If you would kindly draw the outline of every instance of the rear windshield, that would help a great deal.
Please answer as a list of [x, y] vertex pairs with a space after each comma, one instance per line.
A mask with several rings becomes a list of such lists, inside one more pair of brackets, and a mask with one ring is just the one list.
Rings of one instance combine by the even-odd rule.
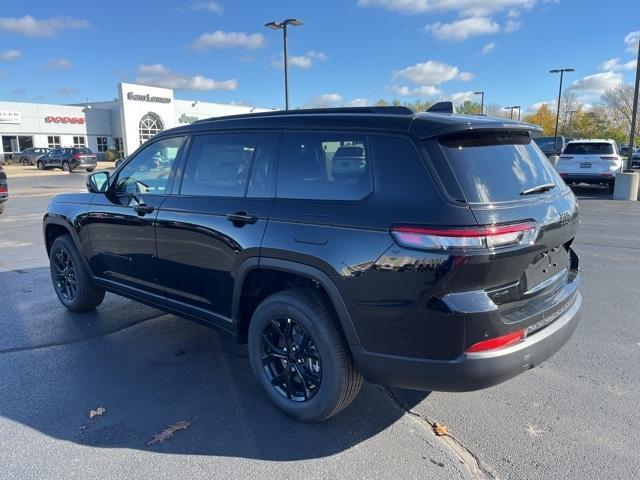
[[564, 188], [564, 184], [547, 159], [528, 134], [503, 132], [494, 133], [463, 133], [444, 136], [439, 138], [440, 145], [459, 183], [466, 200], [471, 203], [489, 203], [510, 201], [522, 199], [523, 192], [542, 185], [553, 184], [552, 193]]
[[583, 155], [610, 155], [615, 153], [613, 145], [611, 143], [603, 142], [598, 143], [594, 142], [577, 143], [569, 143], [563, 152], [564, 154]]
[[86, 154], [88, 154], [86, 155], [94, 153], [88, 148], [82, 147], [78, 148], [76, 148], [74, 149], [74, 153]]

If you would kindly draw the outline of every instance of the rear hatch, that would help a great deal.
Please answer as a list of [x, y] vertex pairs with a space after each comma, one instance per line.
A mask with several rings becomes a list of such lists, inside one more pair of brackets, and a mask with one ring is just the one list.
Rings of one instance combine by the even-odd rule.
[[89, 164], [96, 163], [97, 159], [96, 155], [89, 149], [85, 148], [74, 149], [73, 157], [81, 162], [81, 164]]
[[607, 142], [571, 142], [567, 146], [557, 162], [556, 167], [561, 175], [598, 175], [613, 176], [613, 172], [619, 169], [621, 165], [620, 159], [616, 154], [612, 144]]
[[473, 253], [448, 286], [460, 291], [484, 290], [499, 308], [504, 322], [516, 324], [525, 322], [524, 328], [539, 320], [546, 310], [555, 309], [568, 298], [562, 292], [577, 276], [577, 257], [570, 249], [578, 224], [578, 209], [575, 197], [526, 131], [466, 131], [460, 133], [448, 134], [427, 142], [427, 150], [436, 164], [446, 190], [453, 199], [468, 204], [480, 227], [497, 228], [507, 232], [524, 226], [529, 229], [517, 242], [495, 248], [487, 248]]

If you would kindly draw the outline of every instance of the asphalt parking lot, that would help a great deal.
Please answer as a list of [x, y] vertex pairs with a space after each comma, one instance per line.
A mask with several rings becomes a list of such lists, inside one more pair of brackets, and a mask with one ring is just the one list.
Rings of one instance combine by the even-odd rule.
[[[42, 241], [41, 220], [49, 199], [56, 193], [84, 188], [84, 173], [10, 176], [11, 198], [0, 220], [0, 430], [0, 462], [3, 478], [433, 478], [520, 478], [587, 479], [640, 477], [640, 324], [636, 318], [640, 307], [640, 204], [612, 201], [605, 188], [578, 188], [583, 223], [575, 247], [581, 258], [584, 304], [581, 323], [568, 345], [546, 363], [502, 385], [474, 393], [458, 394], [400, 391], [367, 384], [352, 407], [319, 426], [294, 423], [269, 404], [252, 377], [245, 347], [235, 345], [217, 332], [111, 294], [94, 313], [72, 314], [63, 309], [54, 294]], [[155, 435], [182, 420], [190, 423], [167, 441], [149, 445]], [[434, 421], [446, 425], [452, 437], [435, 437], [431, 425]], [[103, 414], [90, 419], [90, 411], [103, 407]]]

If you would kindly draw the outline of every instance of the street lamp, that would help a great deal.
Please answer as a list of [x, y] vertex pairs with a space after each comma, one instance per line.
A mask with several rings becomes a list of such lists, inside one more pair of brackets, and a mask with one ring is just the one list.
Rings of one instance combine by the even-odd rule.
[[555, 156], [557, 145], [557, 140], [558, 124], [560, 108], [561, 97], [563, 80], [563, 76], [565, 72], [572, 72], [576, 71], [572, 68], [563, 68], [559, 69], [553, 69], [548, 72], [551, 73], [560, 73], [560, 80], [558, 98], [557, 107], [557, 111], [555, 127], [554, 142], [554, 154]]
[[520, 121], [521, 113], [521, 107], [519, 106], [511, 106], [509, 107], [505, 107], [502, 109], [506, 110], [510, 110], [510, 119], [513, 119], [513, 111], [514, 109], [518, 109], [518, 121]]
[[476, 95], [481, 95], [481, 110], [480, 115], [483, 115], [484, 97], [484, 91], [478, 91], [473, 93]]
[[279, 23], [274, 21], [265, 24], [265, 27], [276, 30], [282, 29], [283, 33], [284, 52], [283, 56], [284, 64], [285, 86], [285, 109], [288, 110], [289, 108], [288, 83], [288, 69], [287, 46], [287, 28], [289, 25], [294, 26], [299, 26], [304, 24], [301, 20], [290, 18], [291, 19], [286, 19]]

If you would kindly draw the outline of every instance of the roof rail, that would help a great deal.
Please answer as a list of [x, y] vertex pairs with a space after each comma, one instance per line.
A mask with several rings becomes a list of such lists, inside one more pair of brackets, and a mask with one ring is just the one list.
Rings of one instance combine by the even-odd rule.
[[416, 112], [410, 108], [405, 106], [370, 106], [368, 107], [346, 107], [324, 108], [286, 110], [278, 110], [263, 112], [240, 114], [216, 117], [212, 117], [205, 119], [198, 120], [192, 123], [200, 123], [220, 120], [224, 120], [237, 118], [278, 116], [297, 115], [334, 114], [368, 114], [405, 115], [412, 115]]

